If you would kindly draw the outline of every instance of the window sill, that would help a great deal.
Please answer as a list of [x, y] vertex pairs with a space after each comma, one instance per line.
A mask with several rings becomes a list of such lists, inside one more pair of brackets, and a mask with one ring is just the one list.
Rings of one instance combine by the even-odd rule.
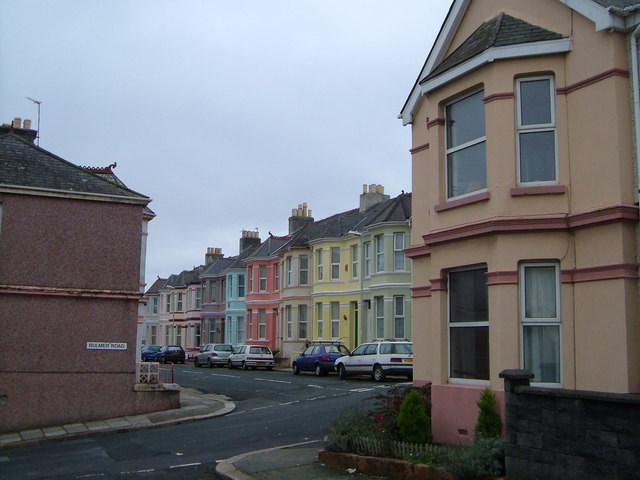
[[477, 203], [489, 200], [490, 196], [490, 192], [483, 192], [476, 194], [439, 204], [434, 207], [435, 212], [440, 212], [452, 209], [459, 207]]
[[540, 195], [555, 194], [565, 194], [568, 188], [564, 185], [548, 185], [546, 186], [529, 186], [517, 187], [511, 188], [510, 193], [512, 197], [515, 196]]

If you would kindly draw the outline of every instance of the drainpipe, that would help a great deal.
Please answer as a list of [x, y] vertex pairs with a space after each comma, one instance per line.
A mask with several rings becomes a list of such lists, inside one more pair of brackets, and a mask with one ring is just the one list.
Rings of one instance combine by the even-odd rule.
[[[633, 94], [633, 110], [635, 134], [635, 142], [636, 172], [637, 176], [636, 181], [636, 190], [635, 194], [636, 204], [638, 203], [640, 191], [640, 105], [639, 66], [638, 57], [640, 30], [640, 25], [638, 25], [630, 36], [630, 49], [632, 70], [631, 74]], [[640, 261], [640, 226], [637, 226], [637, 234], [636, 261]]]

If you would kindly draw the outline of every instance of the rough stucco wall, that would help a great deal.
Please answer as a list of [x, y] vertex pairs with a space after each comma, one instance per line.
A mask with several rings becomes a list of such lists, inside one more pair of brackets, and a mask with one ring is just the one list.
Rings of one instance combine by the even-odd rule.
[[[140, 412], [140, 395], [135, 392], [136, 333], [141, 241], [142, 206], [133, 205], [4, 194], [0, 196], [3, 212], [0, 236], [0, 284], [11, 287], [37, 287], [62, 289], [59, 295], [0, 294], [0, 395], [6, 396], [7, 403], [0, 407], [0, 431], [133, 414]], [[87, 342], [127, 342], [127, 350], [87, 350]], [[159, 408], [168, 408], [176, 402], [162, 395], [150, 403]], [[79, 296], [75, 290], [99, 290], [100, 294]], [[113, 295], [109, 292], [127, 292], [132, 295]]]
[[2, 231], [0, 235], [0, 284], [138, 291], [139, 287], [142, 213], [142, 206], [19, 195], [0, 195], [0, 202], [3, 206]]

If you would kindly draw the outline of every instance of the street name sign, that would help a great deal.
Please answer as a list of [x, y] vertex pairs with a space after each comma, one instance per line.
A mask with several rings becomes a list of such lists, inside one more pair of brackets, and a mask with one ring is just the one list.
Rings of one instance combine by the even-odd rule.
[[87, 342], [87, 349], [92, 350], [127, 350], [127, 343], [119, 342]]

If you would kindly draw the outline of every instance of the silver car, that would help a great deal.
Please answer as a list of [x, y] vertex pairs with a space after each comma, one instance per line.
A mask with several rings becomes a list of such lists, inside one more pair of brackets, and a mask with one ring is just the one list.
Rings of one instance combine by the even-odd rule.
[[272, 370], [274, 363], [274, 357], [272, 352], [267, 346], [251, 345], [242, 345], [237, 347], [232, 355], [228, 359], [227, 364], [229, 368], [233, 368], [237, 366], [242, 367], [245, 371], [249, 368], [255, 369], [258, 367], [264, 367], [268, 370]]
[[226, 366], [228, 358], [233, 352], [233, 346], [228, 344], [207, 344], [202, 346], [198, 353], [194, 356], [194, 363], [195, 367], [199, 367], [205, 365], [209, 367], [218, 366]]

